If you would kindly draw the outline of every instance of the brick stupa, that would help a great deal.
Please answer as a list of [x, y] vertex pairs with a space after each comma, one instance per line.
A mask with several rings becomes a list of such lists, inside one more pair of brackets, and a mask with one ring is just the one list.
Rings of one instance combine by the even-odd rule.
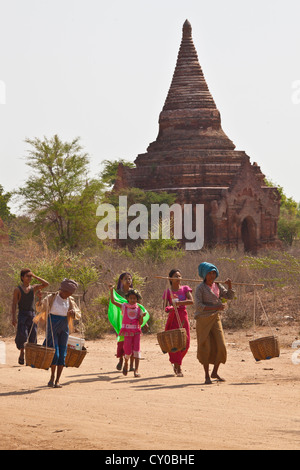
[[220, 113], [209, 90], [201, 68], [193, 42], [191, 25], [187, 20], [183, 26], [183, 34], [174, 75], [165, 103], [159, 118], [159, 132], [156, 140], [149, 145], [147, 153], [138, 155], [135, 161], [136, 168], [131, 169], [119, 164], [118, 177], [114, 189], [119, 190], [125, 187], [136, 187], [144, 190], [163, 191], [176, 194], [178, 203], [204, 204], [205, 212], [205, 246], [220, 245], [239, 248], [254, 252], [261, 248], [278, 246], [277, 231], [280, 203], [280, 197], [276, 188], [266, 187], [260, 167], [255, 163], [251, 164], [249, 156], [243, 151], [235, 151], [235, 146], [222, 129]]

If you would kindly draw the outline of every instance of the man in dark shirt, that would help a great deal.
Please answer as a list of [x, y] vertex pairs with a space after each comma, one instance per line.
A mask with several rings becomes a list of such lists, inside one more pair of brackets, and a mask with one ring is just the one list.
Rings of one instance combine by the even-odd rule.
[[[32, 273], [31, 269], [23, 269], [20, 274], [21, 280], [21, 284], [14, 290], [12, 306], [12, 323], [14, 327], [17, 327], [15, 342], [20, 354], [18, 361], [20, 365], [24, 365], [24, 344], [28, 341], [35, 344], [37, 340], [37, 328], [33, 321], [35, 308], [34, 307], [34, 296], [36, 292], [47, 287], [49, 283]], [[37, 280], [40, 283], [33, 286], [30, 285], [33, 278]], [[17, 305], [19, 310], [17, 321]]]

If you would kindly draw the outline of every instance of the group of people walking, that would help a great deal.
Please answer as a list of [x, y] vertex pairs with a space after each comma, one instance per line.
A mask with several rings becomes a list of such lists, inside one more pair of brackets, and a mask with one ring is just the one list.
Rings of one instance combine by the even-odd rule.
[[[235, 294], [230, 278], [225, 281], [227, 288], [215, 281], [219, 274], [217, 267], [204, 261], [198, 268], [198, 274], [203, 281], [197, 286], [194, 299], [192, 293], [192, 288], [187, 285], [182, 285], [182, 272], [178, 269], [172, 269], [168, 275], [170, 286], [163, 293], [163, 307], [168, 314], [165, 330], [172, 330], [181, 327], [185, 328], [187, 337], [186, 348], [183, 350], [169, 353], [169, 358], [176, 376], [183, 377], [182, 362], [190, 347], [190, 326], [187, 309], [187, 305], [193, 305], [195, 314], [197, 338], [197, 358], [204, 368], [206, 384], [211, 384], [213, 379], [224, 381], [218, 373], [220, 365], [226, 363], [227, 353], [220, 313], [226, 308], [221, 299], [233, 299]], [[142, 320], [143, 316], [137, 304], [141, 298], [139, 292], [133, 289], [131, 273], [123, 272], [119, 278], [116, 292], [124, 298], [128, 300], [128, 304], [116, 302], [113, 293], [114, 289], [111, 285], [111, 302], [120, 307], [124, 313], [121, 332], [116, 332], [125, 336], [118, 342], [117, 353], [118, 362], [117, 369], [121, 371], [124, 359], [123, 374], [127, 376], [128, 368], [128, 363], [130, 359], [130, 370], [133, 370], [138, 377], [137, 368], [133, 369], [133, 357], [138, 365], [140, 356], [140, 340]], [[212, 363], [213, 369], [210, 376], [209, 367]], [[175, 313], [176, 308], [178, 317]], [[178, 322], [179, 316], [180, 326]]]
[[[186, 329], [187, 341], [185, 350], [168, 353], [176, 377], [183, 377], [182, 362], [190, 347], [190, 328], [187, 307], [193, 305], [196, 322], [197, 344], [197, 357], [204, 369], [206, 384], [211, 384], [213, 379], [224, 381], [219, 374], [219, 366], [226, 363], [227, 355], [225, 342], [220, 313], [225, 309], [222, 299], [232, 299], [234, 295], [231, 280], [227, 279], [224, 283], [228, 288], [216, 282], [219, 272], [216, 266], [203, 261], [197, 269], [202, 282], [196, 287], [194, 299], [191, 286], [182, 285], [182, 272], [178, 269], [172, 269], [169, 274], [169, 286], [162, 294], [163, 306], [168, 315], [165, 331], [181, 327]], [[77, 282], [71, 279], [63, 279], [58, 292], [49, 294], [42, 300], [41, 291], [49, 286], [48, 282], [32, 273], [29, 269], [21, 270], [21, 284], [14, 290], [12, 309], [12, 324], [17, 327], [16, 340], [16, 346], [20, 350], [19, 364], [24, 364], [24, 345], [27, 341], [35, 343], [37, 338], [37, 323], [48, 325], [48, 333], [45, 344], [56, 349], [51, 369], [51, 376], [47, 386], [61, 388], [60, 379], [64, 367], [67, 350], [68, 336], [74, 329], [73, 321], [81, 319], [81, 313], [72, 296], [78, 287]], [[116, 289], [110, 286], [110, 302], [119, 309], [121, 317], [120, 326], [116, 332], [118, 336], [117, 353], [118, 362], [117, 367], [125, 375], [132, 369], [135, 377], [139, 377], [140, 343], [142, 328], [147, 329], [149, 314], [141, 304], [141, 295], [133, 286], [131, 273], [125, 272], [120, 275]], [[31, 282], [34, 278], [39, 282], [31, 287]], [[35, 294], [37, 294], [38, 302], [34, 305]], [[209, 366], [213, 364], [213, 369], [210, 375]], [[181, 325], [177, 324], [179, 316]], [[118, 301], [114, 293], [118, 293]], [[17, 306], [19, 310], [17, 320]]]

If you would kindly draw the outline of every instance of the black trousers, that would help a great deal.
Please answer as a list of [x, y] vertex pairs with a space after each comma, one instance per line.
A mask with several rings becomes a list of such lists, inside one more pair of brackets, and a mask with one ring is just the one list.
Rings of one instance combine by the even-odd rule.
[[33, 323], [33, 319], [35, 315], [33, 311], [19, 311], [18, 320], [17, 331], [15, 341], [16, 345], [19, 350], [24, 348], [24, 345], [27, 341], [31, 343], [37, 343], [37, 325]]

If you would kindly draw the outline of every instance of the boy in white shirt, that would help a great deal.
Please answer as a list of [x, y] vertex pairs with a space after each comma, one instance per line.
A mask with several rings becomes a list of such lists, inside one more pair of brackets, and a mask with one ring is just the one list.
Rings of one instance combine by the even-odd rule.
[[[81, 313], [74, 300], [71, 296], [76, 290], [78, 286], [75, 280], [68, 279], [64, 279], [61, 284], [59, 291], [53, 294], [49, 294], [43, 301], [39, 301], [36, 306], [38, 312], [40, 312], [34, 320], [36, 323], [42, 320], [48, 322], [48, 332], [47, 339], [43, 344], [55, 348], [55, 353], [51, 368], [51, 376], [48, 387], [60, 388], [62, 387], [59, 382], [65, 363], [69, 333], [73, 331], [73, 319], [81, 319]], [[55, 378], [56, 371], [56, 380]]]

